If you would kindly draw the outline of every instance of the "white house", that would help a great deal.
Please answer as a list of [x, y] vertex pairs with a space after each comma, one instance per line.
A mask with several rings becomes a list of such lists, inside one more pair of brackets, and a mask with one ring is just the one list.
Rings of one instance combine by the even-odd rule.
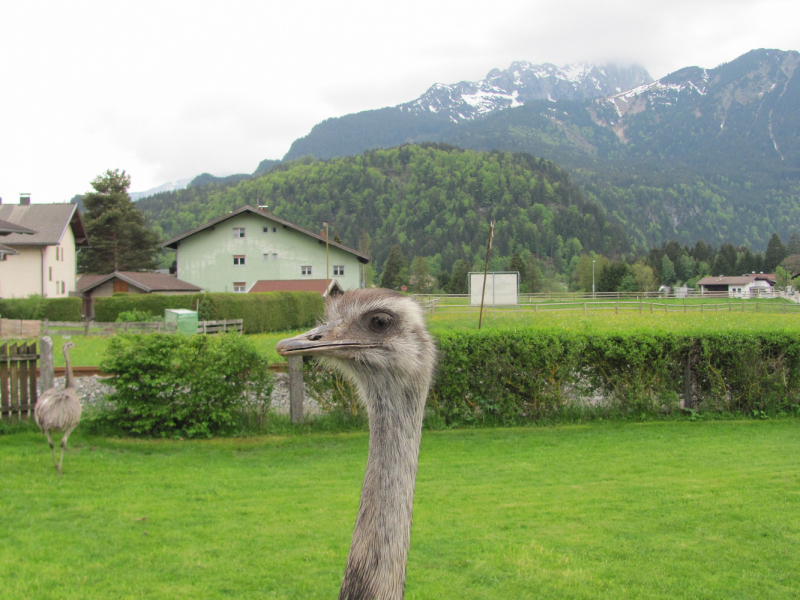
[[744, 276], [708, 276], [701, 279], [696, 284], [703, 294], [708, 293], [726, 293], [730, 296], [739, 298], [762, 297], [772, 297], [775, 278], [774, 274], [752, 273]]
[[18, 205], [0, 204], [0, 220], [25, 228], [33, 233], [14, 232], [0, 237], [2, 244], [13, 252], [4, 251], [0, 261], [0, 298], [25, 297], [34, 294], [50, 297], [66, 297], [76, 289], [77, 250], [90, 245], [76, 204], [30, 204], [30, 197], [22, 197]]

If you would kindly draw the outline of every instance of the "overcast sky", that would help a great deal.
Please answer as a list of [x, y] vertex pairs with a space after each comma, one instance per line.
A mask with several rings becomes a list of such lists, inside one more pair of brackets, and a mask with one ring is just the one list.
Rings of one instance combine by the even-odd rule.
[[217, 175], [254, 171], [261, 159], [282, 157], [296, 138], [306, 135], [315, 124], [327, 118], [397, 104], [417, 98], [432, 84], [482, 79], [491, 68], [506, 68], [514, 60], [563, 64], [580, 61], [639, 63], [656, 79], [684, 66], [714, 67], [757, 47], [800, 50], [800, 0], [508, 0], [501, 2], [410, 0], [389, 3], [372, 0], [284, 2], [220, 0], [50, 1], [0, 2], [0, 198], [16, 204], [20, 192], [32, 192], [34, 202], [61, 202], [90, 189], [90, 180], [110, 167], [124, 169], [132, 176], [131, 191], [143, 191], [166, 182], [207, 172]]

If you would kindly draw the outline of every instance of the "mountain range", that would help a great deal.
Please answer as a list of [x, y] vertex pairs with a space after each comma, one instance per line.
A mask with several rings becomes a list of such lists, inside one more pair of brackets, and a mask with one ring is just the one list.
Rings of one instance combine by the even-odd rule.
[[[359, 155], [371, 149], [430, 142], [479, 151], [499, 150], [545, 158], [561, 165], [588, 202], [600, 204], [611, 221], [623, 226], [635, 247], [652, 247], [672, 238], [689, 245], [700, 239], [715, 245], [727, 242], [763, 250], [774, 231], [786, 240], [800, 225], [800, 77], [795, 77], [800, 58], [798, 52], [760, 49], [713, 68], [687, 67], [654, 81], [643, 67], [581, 64], [561, 66], [515, 62], [506, 70], [494, 69], [482, 81], [432, 85], [420, 98], [400, 105], [325, 120], [293, 144], [282, 161], [264, 161], [250, 178], [262, 177], [277, 167], [284, 170], [316, 160]], [[159, 205], [180, 192], [173, 192], [150, 204], [150, 217], [158, 225]], [[241, 184], [236, 178], [226, 181], [213, 177], [209, 191]], [[202, 204], [204, 189], [200, 180], [190, 196]], [[353, 246], [358, 239], [344, 239]]]

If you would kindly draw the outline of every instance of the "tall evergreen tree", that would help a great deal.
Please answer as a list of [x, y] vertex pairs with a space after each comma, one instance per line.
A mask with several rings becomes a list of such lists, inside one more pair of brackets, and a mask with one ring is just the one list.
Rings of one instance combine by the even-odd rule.
[[91, 183], [95, 191], [86, 194], [83, 198], [84, 213], [83, 218], [91, 246], [80, 253], [78, 257], [78, 272], [83, 273], [106, 274], [115, 271], [143, 271], [157, 268], [160, 248], [158, 235], [147, 227], [142, 213], [131, 200], [128, 194], [130, 183], [130, 176], [118, 170], [107, 170], [105, 174], [96, 177]]
[[409, 279], [411, 284], [411, 290], [415, 293], [426, 294], [431, 292], [433, 282], [430, 276], [430, 269], [428, 264], [424, 257], [417, 256], [413, 259], [410, 270], [410, 275]]
[[661, 281], [663, 284], [670, 285], [674, 284], [676, 280], [676, 274], [673, 262], [670, 260], [669, 256], [665, 253], [662, 258], [661, 268], [660, 272], [661, 276]]
[[800, 254], [800, 236], [794, 232], [790, 237], [787, 247], [787, 254], [790, 255], [796, 254]]
[[520, 281], [524, 282], [526, 278], [526, 267], [524, 262], [520, 256], [519, 253], [515, 252], [510, 261], [508, 270], [512, 272], [516, 270], [519, 274]]
[[406, 284], [405, 277], [407, 273], [406, 261], [401, 250], [400, 246], [396, 244], [391, 249], [388, 257], [384, 265], [380, 281], [380, 287], [398, 290]]
[[731, 243], [724, 243], [721, 247], [714, 260], [712, 267], [712, 275], [717, 276], [733, 276], [737, 275], [736, 265], [738, 257], [736, 249]]
[[764, 260], [764, 270], [768, 273], [774, 273], [776, 268], [784, 259], [787, 255], [787, 250], [777, 233], [773, 233], [766, 250]]
[[471, 266], [468, 260], [462, 259], [453, 264], [452, 276], [449, 282], [448, 292], [452, 294], [467, 294], [469, 289], [468, 285], [468, 276]]

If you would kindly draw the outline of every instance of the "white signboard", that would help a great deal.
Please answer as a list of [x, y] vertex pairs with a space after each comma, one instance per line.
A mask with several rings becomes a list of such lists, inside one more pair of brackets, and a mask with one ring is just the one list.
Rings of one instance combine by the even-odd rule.
[[[505, 306], [518, 304], [518, 284], [519, 274], [515, 272], [489, 272], [486, 279], [484, 306]], [[470, 305], [480, 307], [483, 290], [484, 276], [483, 272], [469, 273], [470, 289]]]

